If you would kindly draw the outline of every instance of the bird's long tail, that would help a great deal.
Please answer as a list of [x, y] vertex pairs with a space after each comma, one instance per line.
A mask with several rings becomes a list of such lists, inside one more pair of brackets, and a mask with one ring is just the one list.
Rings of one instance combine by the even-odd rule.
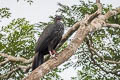
[[43, 63], [43, 59], [44, 59], [42, 54], [40, 53], [36, 53], [32, 64], [32, 71], [37, 68], [37, 67]]

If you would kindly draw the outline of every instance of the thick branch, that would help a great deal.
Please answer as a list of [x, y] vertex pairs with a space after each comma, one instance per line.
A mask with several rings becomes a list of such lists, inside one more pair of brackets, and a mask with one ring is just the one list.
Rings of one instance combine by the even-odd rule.
[[100, 0], [96, 0], [96, 2], [98, 9], [95, 13], [91, 14], [88, 20], [88, 23], [92, 22], [91, 21], [102, 13], [102, 3], [101, 5]]
[[[33, 59], [34, 58], [32, 58], [28, 60], [24, 58], [20, 57], [16, 57], [9, 55], [8, 55], [4, 53], [0, 53], [0, 56], [4, 57], [8, 59], [9, 60], [5, 62], [12, 61], [16, 61], [14, 62], [20, 61], [24, 63], [31, 63]], [[0, 63], [0, 64], [4, 64], [2, 63]]]
[[109, 18], [112, 16], [117, 15], [119, 12], [120, 14], [120, 7], [118, 8], [117, 8], [113, 10], [109, 11], [104, 15], [103, 19], [107, 20]]
[[108, 11], [105, 15], [99, 15], [97, 19], [96, 17], [93, 21], [92, 19], [91, 26], [92, 26], [96, 28], [97, 29], [101, 29], [101, 27], [105, 26], [106, 22], [105, 24], [105, 21], [112, 16], [116, 15], [120, 13], [120, 8], [116, 8], [116, 9]]

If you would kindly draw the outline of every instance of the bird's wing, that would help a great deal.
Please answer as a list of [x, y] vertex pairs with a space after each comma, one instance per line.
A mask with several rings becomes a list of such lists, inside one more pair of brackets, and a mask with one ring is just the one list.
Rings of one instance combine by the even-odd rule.
[[56, 24], [53, 32], [52, 31], [52, 35], [48, 38], [50, 38], [50, 41], [48, 45], [50, 50], [55, 49], [58, 44], [61, 40], [62, 36], [64, 32], [64, 25], [60, 22]]
[[47, 46], [50, 42], [52, 37], [53, 37], [52, 33], [53, 34], [55, 26], [54, 24], [51, 24], [47, 26], [42, 33], [39, 38], [36, 44], [35, 51], [36, 52], [44, 50], [46, 47], [47, 49]]

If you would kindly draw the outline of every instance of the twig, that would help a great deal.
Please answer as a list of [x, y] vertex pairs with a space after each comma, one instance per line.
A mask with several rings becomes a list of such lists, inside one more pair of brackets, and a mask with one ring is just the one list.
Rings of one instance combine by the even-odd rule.
[[0, 63], [0, 66], [2, 66], [10, 61], [7, 59], [6, 60]]
[[107, 27], [119, 28], [120, 28], [120, 25], [118, 24], [113, 24], [107, 23], [103, 25]]

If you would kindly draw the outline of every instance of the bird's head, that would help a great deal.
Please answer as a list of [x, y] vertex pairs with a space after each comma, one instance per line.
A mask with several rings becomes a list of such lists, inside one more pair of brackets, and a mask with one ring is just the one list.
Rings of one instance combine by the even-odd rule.
[[64, 18], [63, 17], [59, 15], [56, 15], [55, 20], [55, 22], [60, 21]]

